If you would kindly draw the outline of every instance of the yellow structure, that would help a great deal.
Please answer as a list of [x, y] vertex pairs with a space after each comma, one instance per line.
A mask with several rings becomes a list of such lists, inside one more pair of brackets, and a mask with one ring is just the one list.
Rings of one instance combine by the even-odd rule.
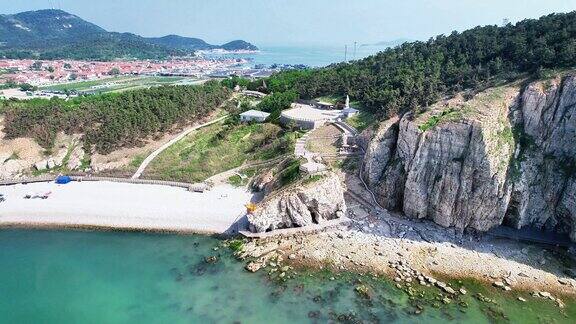
[[247, 213], [250, 214], [254, 213], [256, 210], [256, 205], [253, 203], [249, 203], [245, 205], [247, 210]]

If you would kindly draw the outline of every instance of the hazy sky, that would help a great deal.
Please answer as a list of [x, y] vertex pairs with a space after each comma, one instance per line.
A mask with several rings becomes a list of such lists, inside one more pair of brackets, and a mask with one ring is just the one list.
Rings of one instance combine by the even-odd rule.
[[505, 17], [513, 22], [526, 18], [534, 18], [554, 12], [566, 12], [576, 10], [576, 0], [354, 0], [51, 0], [1, 0], [0, 13], [10, 13], [54, 7], [71, 12], [110, 31], [131, 32], [146, 36], [159, 36], [169, 34], [198, 37], [212, 43], [221, 43], [235, 39], [244, 39], [257, 45], [308, 44], [338, 45], [355, 42], [368, 43], [401, 38], [414, 39], [426, 39], [435, 35], [485, 24], [500, 24]]

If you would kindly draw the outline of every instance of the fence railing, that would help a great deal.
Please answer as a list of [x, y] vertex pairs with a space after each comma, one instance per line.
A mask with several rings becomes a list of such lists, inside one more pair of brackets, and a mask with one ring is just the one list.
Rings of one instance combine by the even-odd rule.
[[[209, 189], [209, 185], [205, 183], [190, 183], [170, 181], [141, 179], [119, 178], [109, 177], [87, 176], [71, 176], [70, 178], [74, 181], [80, 182], [85, 181], [102, 181], [119, 183], [138, 184], [160, 185], [167, 186], [184, 188], [190, 191], [198, 192], [202, 192]], [[24, 184], [46, 182], [51, 182], [56, 180], [56, 176], [45, 176], [43, 177], [31, 178], [8, 180], [0, 181], [0, 186], [6, 186], [20, 184]]]

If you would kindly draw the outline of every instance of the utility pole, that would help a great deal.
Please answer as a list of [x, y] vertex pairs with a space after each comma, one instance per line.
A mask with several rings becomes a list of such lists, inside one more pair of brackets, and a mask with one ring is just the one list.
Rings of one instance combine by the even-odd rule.
[[343, 61], [347, 62], [347, 45], [345, 45], [345, 60]]
[[354, 49], [353, 56], [353, 60], [356, 60], [357, 46], [357, 42], [354, 42]]

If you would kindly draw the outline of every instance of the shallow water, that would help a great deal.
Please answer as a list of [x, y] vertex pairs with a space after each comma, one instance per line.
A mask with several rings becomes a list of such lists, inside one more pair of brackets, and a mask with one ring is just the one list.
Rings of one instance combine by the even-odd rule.
[[220, 58], [224, 57], [237, 58], [244, 58], [251, 59], [250, 65], [262, 64], [268, 66], [275, 64], [290, 64], [294, 65], [301, 64], [307, 65], [311, 67], [320, 67], [349, 60], [361, 59], [385, 50], [388, 47], [373, 45], [367, 45], [363, 46], [358, 46], [354, 54], [353, 47], [349, 47], [346, 55], [344, 46], [339, 47], [333, 46], [263, 46], [259, 53], [239, 54], [205, 54], [206, 57], [211, 57]]
[[[498, 305], [481, 303], [471, 296], [476, 288], [467, 286], [470, 292], [463, 300], [469, 307], [463, 307], [456, 304], [429, 306], [425, 300], [410, 301], [405, 293], [387, 281], [352, 274], [336, 275], [336, 280], [329, 280], [334, 274], [318, 272], [299, 273], [295, 278], [283, 283], [269, 279], [264, 270], [252, 275], [243, 270], [243, 263], [234, 259], [227, 248], [213, 249], [223, 243], [217, 239], [200, 236], [161, 235], [138, 233], [113, 233], [57, 231], [0, 230], [0, 323], [234, 323], [296, 323], [342, 321], [388, 322], [409, 323], [419, 322], [440, 323], [449, 321], [478, 323], [501, 322], [508, 321], [497, 312], [502, 310], [511, 322], [564, 322], [570, 322], [570, 318], [562, 316], [557, 308], [550, 303], [537, 301], [523, 304], [511, 298], [505, 299], [499, 295], [495, 296]], [[205, 262], [204, 257], [219, 254], [219, 262], [212, 264]], [[361, 285], [369, 287], [369, 297], [354, 290]], [[423, 305], [421, 315], [413, 315], [419, 304]], [[566, 316], [574, 316], [571, 304]], [[427, 291], [428, 296], [435, 296], [438, 291]]]

